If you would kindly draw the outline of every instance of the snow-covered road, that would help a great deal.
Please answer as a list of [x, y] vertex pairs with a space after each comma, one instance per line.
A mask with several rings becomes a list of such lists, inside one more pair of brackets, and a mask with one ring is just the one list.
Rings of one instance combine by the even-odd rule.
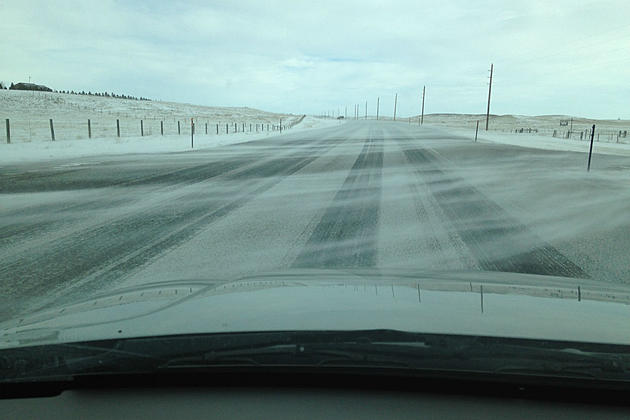
[[480, 270], [542, 274], [620, 283], [630, 282], [627, 251], [630, 240], [630, 180], [627, 157], [596, 155], [591, 173], [586, 174], [584, 154], [481, 143], [435, 128], [380, 121], [353, 122], [192, 152], [90, 157], [6, 166], [0, 170], [0, 221], [0, 321], [25, 311], [76, 300], [112, 288], [165, 280], [191, 278], [233, 279], [246, 275], [298, 267], [332, 269], [410, 267], [429, 271]]

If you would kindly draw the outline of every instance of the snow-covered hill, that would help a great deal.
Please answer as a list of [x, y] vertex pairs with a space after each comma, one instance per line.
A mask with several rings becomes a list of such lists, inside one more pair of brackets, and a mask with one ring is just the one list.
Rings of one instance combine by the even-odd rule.
[[0, 90], [0, 119], [10, 119], [11, 142], [51, 141], [49, 119], [53, 120], [56, 140], [64, 140], [88, 138], [88, 119], [90, 119], [92, 138], [109, 137], [117, 137], [116, 120], [120, 120], [120, 137], [141, 136], [140, 120], [143, 120], [142, 129], [144, 135], [161, 135], [161, 124], [166, 135], [178, 133], [177, 124], [179, 120], [181, 134], [189, 133], [190, 119], [194, 117], [197, 133], [205, 132], [205, 123], [209, 125], [208, 132], [216, 131], [216, 123], [220, 126], [220, 131], [225, 132], [225, 124], [229, 124], [228, 131], [233, 131], [235, 122], [237, 131], [249, 130], [249, 125], [264, 124], [279, 124], [280, 118], [287, 127], [301, 116], [267, 112], [251, 108], [213, 107], [158, 101], [143, 101], [83, 95], [76, 95], [47, 92]]
[[[303, 130], [341, 124], [336, 120], [272, 113], [250, 108], [212, 107], [157, 101], [141, 101], [102, 97], [41, 92], [0, 90], [0, 163], [5, 164], [95, 156], [107, 154], [156, 153], [191, 150], [191, 117], [195, 123], [194, 145], [196, 149], [213, 147], [258, 139], [279, 134], [278, 126], [282, 120], [283, 134], [287, 130]], [[10, 145], [6, 143], [5, 119], [10, 119]], [[52, 118], [55, 138], [53, 143], [50, 126]], [[120, 128], [120, 137], [118, 136], [117, 121]]]

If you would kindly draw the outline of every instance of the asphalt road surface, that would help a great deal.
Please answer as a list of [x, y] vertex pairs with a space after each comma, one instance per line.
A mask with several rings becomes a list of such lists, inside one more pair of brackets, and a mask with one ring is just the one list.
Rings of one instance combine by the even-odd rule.
[[354, 121], [329, 128], [291, 133], [241, 144], [184, 153], [94, 157], [34, 164], [6, 165], [0, 169], [0, 320], [118, 287], [173, 279], [200, 278], [224, 281], [246, 275], [297, 268], [336, 269], [406, 267], [429, 271], [493, 271], [541, 274], [618, 283], [630, 283], [630, 265], [627, 254], [630, 237], [630, 164], [625, 157], [595, 155], [591, 174], [585, 172], [585, 154], [538, 150], [474, 141], [439, 129], [398, 122]]

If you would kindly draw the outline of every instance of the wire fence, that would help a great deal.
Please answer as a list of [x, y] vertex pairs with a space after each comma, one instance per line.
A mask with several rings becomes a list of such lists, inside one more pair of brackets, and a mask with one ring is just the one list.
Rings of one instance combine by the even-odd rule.
[[141, 137], [150, 136], [190, 135], [194, 122], [194, 135], [222, 135], [240, 133], [262, 133], [289, 129], [300, 123], [305, 115], [289, 117], [285, 119], [256, 118], [248, 120], [223, 120], [219, 121], [208, 118], [194, 118], [190, 119], [178, 118], [122, 118], [100, 117], [85, 119], [70, 119], [66, 118], [52, 119], [5, 119], [4, 123], [5, 127], [4, 134], [6, 143], [57, 141], [105, 138]]
[[[542, 128], [544, 129], [526, 127], [514, 128], [511, 132], [519, 134], [533, 134], [563, 139], [578, 141], [590, 141], [592, 129], [590, 128], [586, 129], [574, 130], [563, 129], [565, 130]], [[595, 132], [594, 141], [612, 143], [621, 143], [626, 144], [630, 143], [628, 136], [628, 130], [602, 129], [598, 129], [596, 126]]]
[[[536, 135], [556, 138], [560, 141], [564, 140], [577, 141], [590, 141], [592, 125], [596, 124], [594, 141], [598, 142], [630, 144], [630, 126], [627, 125], [627, 121], [595, 120], [574, 120], [572, 127], [569, 123], [559, 124], [559, 120], [536, 121], [534, 116], [528, 121], [518, 123], [514, 117], [490, 117], [489, 131], [495, 133], [501, 132], [516, 135]], [[471, 116], [434, 115], [425, 116], [425, 123], [438, 126], [469, 129], [475, 132], [477, 121], [479, 121], [479, 129], [481, 135], [485, 121], [485, 117]], [[417, 117], [411, 119], [412, 123], [419, 121]]]

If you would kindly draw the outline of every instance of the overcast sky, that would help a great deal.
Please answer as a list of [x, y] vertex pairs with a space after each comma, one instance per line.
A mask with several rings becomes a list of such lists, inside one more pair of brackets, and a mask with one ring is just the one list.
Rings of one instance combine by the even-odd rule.
[[370, 114], [374, 113], [377, 97], [381, 96], [381, 114], [391, 115], [396, 91], [399, 96], [399, 116], [419, 114], [422, 85], [427, 87], [426, 112], [485, 113], [490, 62], [495, 64], [492, 112], [499, 114], [565, 114], [603, 118], [630, 118], [630, 1], [501, 0], [325, 1], [276, 0], [240, 1], [132, 1], [98, 0], [58, 1], [0, 0], [0, 80], [12, 82], [32, 80], [55, 89], [110, 91], [158, 99], [206, 105], [248, 106], [272, 111], [315, 114], [324, 111], [352, 111], [355, 103], [361, 103], [361, 114], [367, 99]]

